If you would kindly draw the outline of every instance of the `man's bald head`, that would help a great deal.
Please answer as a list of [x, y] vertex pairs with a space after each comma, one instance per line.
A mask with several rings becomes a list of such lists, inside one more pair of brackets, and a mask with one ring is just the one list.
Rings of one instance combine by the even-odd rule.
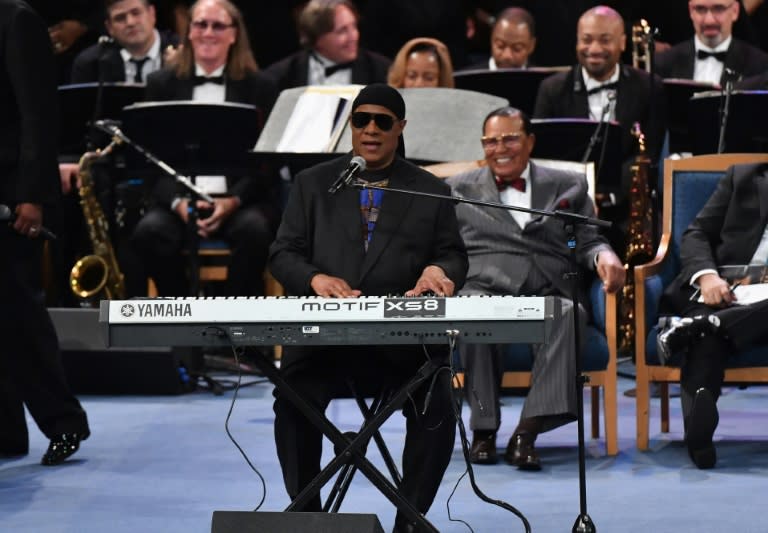
[[626, 45], [626, 38], [623, 19], [614, 9], [601, 5], [590, 9], [583, 13], [578, 22], [576, 51], [579, 62], [591, 77], [599, 81], [604, 81], [610, 78], [613, 74]]

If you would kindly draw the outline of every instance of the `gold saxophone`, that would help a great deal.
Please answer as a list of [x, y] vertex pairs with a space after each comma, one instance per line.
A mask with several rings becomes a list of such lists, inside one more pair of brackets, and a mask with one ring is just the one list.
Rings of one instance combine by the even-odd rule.
[[632, 66], [650, 73], [651, 69], [651, 60], [650, 56], [649, 43], [651, 28], [647, 20], [641, 19], [632, 26]]
[[91, 168], [93, 162], [109, 154], [120, 141], [114, 139], [104, 150], [86, 153], [80, 158], [78, 175], [80, 202], [94, 254], [83, 257], [76, 262], [70, 273], [70, 288], [77, 297], [84, 300], [103, 299], [122, 299], [125, 295], [124, 277], [120, 270], [109, 234], [108, 222], [95, 194]]
[[632, 179], [629, 194], [629, 215], [628, 242], [625, 255], [626, 282], [623, 288], [619, 319], [619, 349], [623, 352], [634, 350], [634, 281], [633, 274], [634, 266], [649, 262], [653, 257], [653, 222], [649, 183], [651, 161], [646, 149], [645, 138], [638, 123], [634, 123], [632, 131], [632, 135], [636, 138], [638, 145], [638, 153], [631, 167], [631, 173]]

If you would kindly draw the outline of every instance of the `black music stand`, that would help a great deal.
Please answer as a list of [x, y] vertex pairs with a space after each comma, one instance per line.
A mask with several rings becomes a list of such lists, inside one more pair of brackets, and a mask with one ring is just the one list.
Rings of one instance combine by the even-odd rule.
[[669, 149], [670, 153], [692, 152], [692, 134], [689, 130], [689, 100], [696, 94], [718, 88], [715, 84], [682, 79], [664, 79], [663, 84], [664, 92], [667, 103], [667, 122], [669, 134]]
[[[124, 107], [144, 99], [144, 86], [139, 84], [111, 83], [103, 83], [102, 92], [101, 112], [94, 117], [99, 83], [86, 83], [59, 86], [58, 93], [60, 116], [59, 143], [59, 153], [79, 158], [86, 150], [86, 137], [90, 134], [88, 126], [93, 119], [117, 119]], [[109, 143], [109, 137], [104, 133], [99, 139], [91, 139], [96, 146], [103, 146]]]
[[[731, 96], [727, 127], [725, 133], [725, 151], [731, 153], [755, 153], [768, 152], [768, 91], [734, 91]], [[692, 153], [697, 154], [717, 153], [721, 118], [720, 111], [724, 96], [719, 92], [698, 93], [689, 102], [689, 125], [692, 141]]]
[[[188, 101], [138, 103], [124, 108], [122, 115], [122, 129], [126, 136], [155, 158], [154, 162], [138, 150], [129, 150], [126, 155], [126, 165], [140, 175], [157, 179], [168, 179], [166, 170], [162, 177], [158, 177], [158, 161], [190, 179], [194, 185], [194, 175], [220, 175], [249, 174], [247, 153], [255, 144], [260, 132], [262, 123], [260, 109], [250, 105], [233, 103], [212, 104]], [[195, 203], [200, 198], [191, 187], [183, 190], [189, 197], [189, 214], [186, 239], [190, 292], [192, 296], [197, 296], [199, 289], [199, 254], [200, 238], [197, 232], [198, 214]], [[190, 373], [195, 374], [206, 382], [213, 393], [218, 395], [222, 393], [222, 386], [205, 373], [203, 353], [192, 353], [188, 362]]]
[[460, 71], [454, 73], [454, 80], [456, 88], [480, 92], [504, 98], [513, 106], [532, 116], [534, 109], [539, 85], [544, 79], [561, 70], [557, 68], [536, 67], [527, 69], [471, 70]]
[[[582, 162], [600, 122], [586, 119], [533, 119], [533, 132], [536, 136], [532, 157], [542, 159], [552, 159]], [[602, 134], [598, 136], [585, 161], [595, 161], [596, 171], [595, 184], [597, 193], [617, 193], [621, 188], [621, 130], [618, 123], [610, 121], [602, 125]]]

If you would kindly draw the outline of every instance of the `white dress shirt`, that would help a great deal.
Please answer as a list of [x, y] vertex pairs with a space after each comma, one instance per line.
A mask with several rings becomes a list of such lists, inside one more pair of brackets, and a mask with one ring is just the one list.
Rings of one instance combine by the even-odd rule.
[[[141, 67], [141, 79], [145, 82], [148, 75], [162, 68], [161, 38], [158, 31], [154, 29], [154, 41], [146, 56], [147, 60]], [[125, 48], [121, 48], [120, 53], [123, 63], [125, 71], [125, 78], [127, 82], [133, 82], [136, 74], [136, 64], [130, 61], [133, 57]], [[133, 58], [137, 60], [142, 58]]]
[[732, 36], [730, 36], [721, 43], [716, 48], [710, 48], [703, 44], [697, 36], [694, 36], [694, 46], [695, 50], [694, 61], [694, 75], [693, 80], [698, 81], [707, 82], [719, 85], [724, 67], [724, 63], [719, 61], [713, 57], [709, 57], [705, 59], [701, 60], [696, 57], [696, 53], [700, 50], [713, 53], [720, 52], [726, 52], [731, 44]]
[[[615, 113], [617, 90], [604, 90], [588, 96], [588, 101], [590, 113], [590, 119], [598, 121], [602, 119], [608, 121], [616, 120]], [[613, 73], [609, 79], [602, 81], [594, 80], [582, 67], [581, 71], [584, 79], [585, 89], [589, 91], [600, 86], [618, 82], [619, 78], [620, 70], [618, 65], [616, 65]], [[611, 102], [609, 95], [613, 92], [614, 97]], [[603, 113], [607, 106], [609, 106], [604, 118]]]
[[[531, 193], [532, 185], [530, 181], [530, 162], [521, 174], [520, 177], [526, 180], [526, 187], [524, 192], [510, 186], [499, 193], [500, 197], [500, 203], [510, 206], [522, 207], [531, 209]], [[511, 210], [507, 210], [521, 228], [524, 228], [531, 219], [531, 214], [526, 212]]]

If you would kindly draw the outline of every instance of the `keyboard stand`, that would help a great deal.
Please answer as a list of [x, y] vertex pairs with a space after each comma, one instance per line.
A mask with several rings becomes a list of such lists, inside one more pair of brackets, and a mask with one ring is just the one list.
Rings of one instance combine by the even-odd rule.
[[257, 351], [254, 358], [254, 363], [275, 386], [284, 397], [289, 401], [317, 428], [334, 444], [335, 449], [342, 449], [341, 453], [334, 458], [286, 508], [284, 512], [293, 512], [304, 507], [336, 473], [339, 469], [351, 460], [356, 466], [384, 496], [413, 522], [418, 523], [418, 530], [438, 533], [437, 529], [406, 499], [398, 492], [397, 487], [380, 472], [364, 455], [365, 445], [389, 417], [403, 405], [411, 393], [438, 371], [441, 365], [431, 360], [424, 363], [412, 379], [395, 392], [388, 402], [368, 421], [364, 425], [353, 439], [348, 438], [321, 413], [294, 390], [283, 378], [273, 362]]

